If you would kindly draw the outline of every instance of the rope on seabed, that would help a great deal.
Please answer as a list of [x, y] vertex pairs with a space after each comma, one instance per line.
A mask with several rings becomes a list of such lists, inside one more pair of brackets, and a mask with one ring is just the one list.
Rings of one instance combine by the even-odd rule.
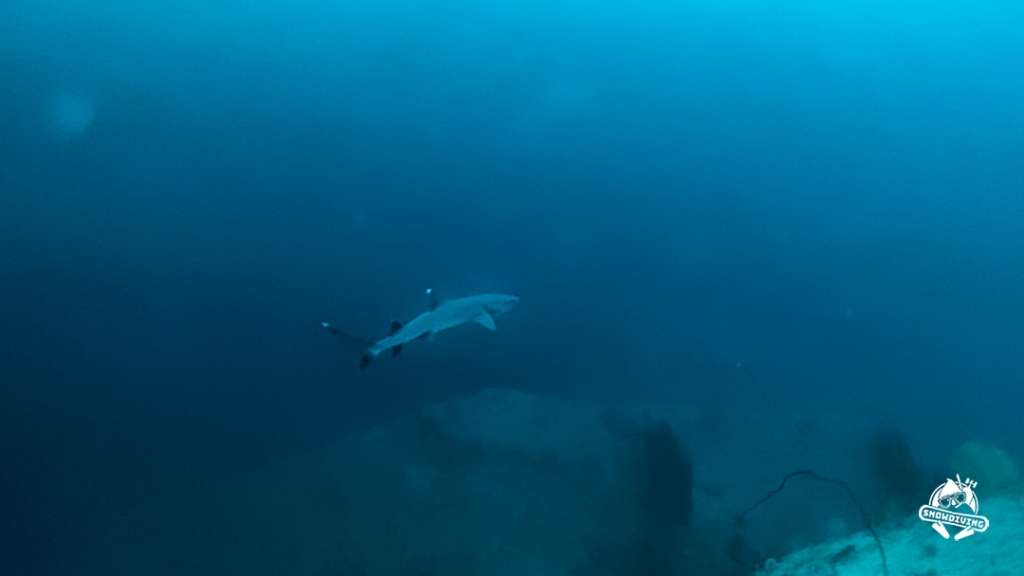
[[839, 485], [847, 494], [850, 499], [857, 507], [867, 529], [877, 544], [879, 550], [884, 576], [888, 576], [887, 562], [884, 547], [878, 534], [870, 521], [865, 509], [846, 483], [840, 480], [821, 476], [810, 470], [797, 470], [784, 477], [778, 487], [769, 492], [758, 502], [744, 510], [737, 518], [737, 524], [742, 524], [746, 516], [768, 501], [783, 490], [789, 480], [797, 476], [806, 476], [817, 481]]

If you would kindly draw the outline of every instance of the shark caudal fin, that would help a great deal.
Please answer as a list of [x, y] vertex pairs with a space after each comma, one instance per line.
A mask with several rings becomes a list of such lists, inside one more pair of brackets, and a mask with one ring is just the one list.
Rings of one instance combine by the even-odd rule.
[[374, 343], [369, 341], [352, 336], [343, 332], [332, 326], [328, 323], [322, 321], [322, 326], [327, 329], [330, 334], [341, 339], [346, 346], [356, 351], [361, 353], [359, 368], [364, 369], [369, 366], [379, 353], [374, 347]]

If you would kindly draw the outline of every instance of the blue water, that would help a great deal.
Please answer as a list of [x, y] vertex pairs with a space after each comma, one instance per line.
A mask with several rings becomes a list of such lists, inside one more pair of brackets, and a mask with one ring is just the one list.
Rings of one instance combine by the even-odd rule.
[[[105, 573], [89, 552], [94, 542], [129, 525], [160, 524], [146, 511], [153, 500], [201, 503], [212, 481], [310, 450], [433, 403], [497, 386], [590, 402], [640, 402], [861, 412], [898, 424], [923, 455], [976, 438], [1022, 453], [1024, 282], [1024, 9], [1019, 2], [692, 2], [318, 2], [7, 0], [0, 5], [0, 454], [0, 574]], [[501, 291], [521, 297], [519, 307], [498, 319], [498, 331], [453, 331], [366, 370], [319, 326], [324, 320], [368, 339], [385, 336], [390, 320], [408, 321], [427, 308], [427, 287], [449, 297]]]

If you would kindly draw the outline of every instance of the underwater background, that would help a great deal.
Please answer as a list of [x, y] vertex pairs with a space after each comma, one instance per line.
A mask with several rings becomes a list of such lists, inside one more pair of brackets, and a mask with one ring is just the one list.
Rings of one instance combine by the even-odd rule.
[[[985, 441], [1018, 456], [1024, 451], [1024, 297], [1024, 6], [1018, 2], [760, 2], [312, 1], [4, 0], [0, 13], [0, 574], [111, 574], [108, 543], [141, 530], [188, 555], [189, 547], [166, 539], [217, 501], [224, 482], [435, 405], [498, 387], [579, 403], [676, 405], [701, 410], [855, 415], [899, 431], [921, 462], [941, 462], [964, 441]], [[500, 291], [522, 299], [492, 333], [475, 326], [458, 328], [360, 372], [357, 359], [319, 326], [324, 320], [371, 340], [428, 309], [427, 287], [448, 298]], [[148, 574], [183, 573], [155, 562]], [[953, 470], [925, 480], [929, 490]]]

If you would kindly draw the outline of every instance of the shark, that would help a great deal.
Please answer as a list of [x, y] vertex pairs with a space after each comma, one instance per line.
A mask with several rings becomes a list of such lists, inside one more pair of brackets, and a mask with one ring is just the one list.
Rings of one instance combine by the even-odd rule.
[[520, 299], [516, 296], [496, 293], [476, 295], [455, 299], [439, 299], [433, 290], [426, 290], [431, 299], [430, 309], [405, 324], [396, 321], [392, 322], [390, 335], [374, 342], [357, 338], [345, 333], [326, 322], [320, 323], [332, 335], [339, 337], [350, 347], [355, 349], [361, 353], [359, 368], [364, 369], [383, 353], [389, 349], [393, 358], [402, 351], [404, 345], [415, 340], [424, 339], [432, 341], [436, 333], [468, 323], [476, 323], [492, 331], [496, 330], [495, 318], [515, 307]]

